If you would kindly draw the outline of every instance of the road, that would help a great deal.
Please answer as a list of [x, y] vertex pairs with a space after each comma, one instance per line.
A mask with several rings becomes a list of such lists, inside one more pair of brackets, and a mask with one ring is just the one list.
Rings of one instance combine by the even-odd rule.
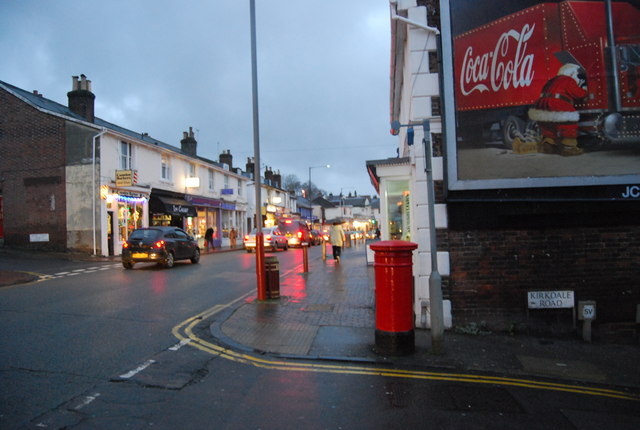
[[[44, 275], [40, 281], [0, 289], [0, 430], [53, 428], [58, 429], [315, 429], [474, 428], [573, 429], [578, 422], [581, 428], [637, 428], [637, 402], [548, 390], [531, 390], [526, 387], [475, 383], [470, 384], [453, 379], [421, 378], [410, 370], [402, 377], [361, 366], [338, 363], [334, 366], [282, 365], [272, 360], [244, 360], [218, 350], [194, 347], [180, 341], [180, 334], [188, 325], [203, 342], [215, 342], [207, 326], [229, 306], [255, 293], [255, 255], [239, 252], [205, 255], [197, 265], [180, 261], [170, 271], [148, 264], [136, 265], [135, 270], [125, 270], [118, 262], [90, 263], [47, 259], [1, 258], [0, 269], [17, 268]], [[301, 264], [299, 249], [278, 253], [282, 274]], [[319, 248], [310, 249], [310, 258], [318, 258]]]

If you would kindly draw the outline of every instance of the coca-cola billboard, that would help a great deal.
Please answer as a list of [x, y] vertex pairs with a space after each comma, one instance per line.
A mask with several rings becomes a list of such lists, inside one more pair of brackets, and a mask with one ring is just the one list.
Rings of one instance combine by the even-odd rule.
[[632, 184], [640, 183], [640, 27], [636, 23], [640, 22], [640, 0], [612, 1], [551, 1], [517, 0], [496, 2], [492, 0], [449, 0], [441, 2], [442, 11], [443, 70], [445, 112], [454, 114], [446, 116], [448, 185], [450, 190], [562, 187], [566, 186]]
[[[455, 43], [454, 60], [456, 75], [456, 98], [458, 110], [474, 110], [480, 107], [497, 107], [511, 105], [514, 100], [514, 92], [518, 91], [518, 102], [533, 103], [539, 94], [533, 83], [538, 74], [548, 72], [549, 68], [543, 51], [547, 49], [544, 42], [544, 32], [539, 30], [544, 24], [544, 8], [537, 7], [521, 21], [507, 20], [499, 21], [489, 30], [494, 37], [474, 37], [475, 32], [466, 33], [465, 42]], [[536, 72], [535, 68], [541, 69]]]

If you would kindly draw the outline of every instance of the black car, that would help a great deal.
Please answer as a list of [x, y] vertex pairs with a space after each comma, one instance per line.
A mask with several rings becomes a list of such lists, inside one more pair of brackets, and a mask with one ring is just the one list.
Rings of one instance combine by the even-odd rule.
[[155, 227], [135, 229], [123, 245], [122, 252], [122, 263], [125, 268], [131, 269], [136, 262], [154, 262], [167, 268], [171, 268], [176, 260], [188, 259], [194, 264], [198, 263], [200, 258], [200, 251], [195, 239], [180, 228], [174, 227], [159, 226]]

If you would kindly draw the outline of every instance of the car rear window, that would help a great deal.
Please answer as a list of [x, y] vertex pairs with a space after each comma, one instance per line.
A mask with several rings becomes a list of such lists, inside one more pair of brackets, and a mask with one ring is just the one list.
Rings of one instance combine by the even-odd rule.
[[301, 225], [303, 224], [298, 223], [294, 223], [286, 224], [286, 223], [280, 225], [280, 229], [285, 232], [288, 233], [293, 233], [295, 232], [307, 230], [306, 226]]
[[158, 230], [152, 229], [148, 229], [144, 230], [136, 230], [130, 235], [129, 239], [138, 240], [152, 240], [160, 236], [161, 234], [162, 233]]

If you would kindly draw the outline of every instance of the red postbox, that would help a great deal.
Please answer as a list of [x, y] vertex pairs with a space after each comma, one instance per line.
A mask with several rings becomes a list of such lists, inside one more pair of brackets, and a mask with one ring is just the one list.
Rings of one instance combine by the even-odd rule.
[[376, 292], [376, 317], [375, 348], [378, 353], [385, 355], [405, 355], [413, 353], [415, 349], [415, 344], [413, 302], [414, 288], [413, 289], [412, 254], [418, 245], [412, 242], [397, 240], [374, 242], [369, 246], [375, 253], [374, 261]]

